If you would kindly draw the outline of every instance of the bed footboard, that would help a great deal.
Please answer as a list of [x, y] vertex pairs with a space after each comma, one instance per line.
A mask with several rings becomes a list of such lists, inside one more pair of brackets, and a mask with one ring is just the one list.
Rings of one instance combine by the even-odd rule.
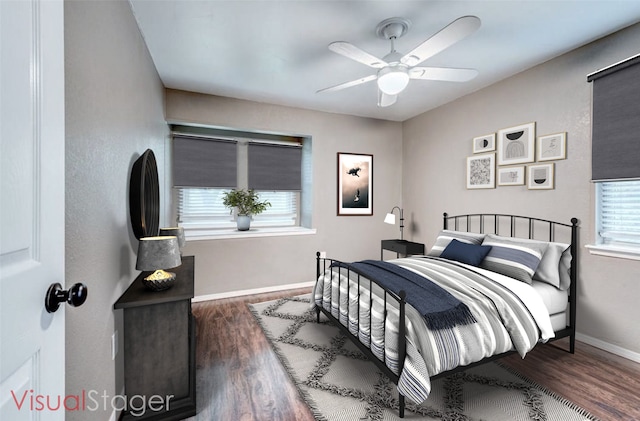
[[[404, 290], [396, 294], [373, 281], [347, 269], [342, 268], [347, 274], [347, 296], [352, 287], [350, 282], [351, 274], [356, 278], [358, 295], [357, 305], [358, 333], [359, 327], [361, 310], [360, 289], [361, 282], [367, 284], [372, 291], [371, 284], [375, 284], [384, 291], [385, 321], [387, 313], [387, 300], [394, 300], [397, 304], [399, 312], [398, 341], [398, 369], [397, 374], [385, 364], [386, 356], [384, 354], [382, 360], [377, 357], [365, 343], [361, 342], [359, 338], [351, 333], [348, 326], [343, 325], [330, 311], [321, 306], [316, 305], [317, 319], [319, 323], [321, 312], [342, 331], [367, 357], [371, 361], [392, 381], [397, 385], [403, 369], [406, 353], [406, 329], [405, 314], [406, 294]], [[318, 251], [316, 257], [316, 279], [323, 275], [335, 263], [342, 263], [333, 259], [323, 258]], [[399, 417], [404, 419], [405, 405], [405, 397], [399, 393]], [[372, 320], [371, 310], [373, 309], [373, 294], [369, 294], [368, 319]], [[349, 320], [350, 306], [347, 306], [347, 320]], [[371, 328], [370, 330], [368, 343], [371, 344]], [[338, 310], [340, 307], [340, 297], [338, 297]], [[386, 354], [385, 347], [382, 352]]]

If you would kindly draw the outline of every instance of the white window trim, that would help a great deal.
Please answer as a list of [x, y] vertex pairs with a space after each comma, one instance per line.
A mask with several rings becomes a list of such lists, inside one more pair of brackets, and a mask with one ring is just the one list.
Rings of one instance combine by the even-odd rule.
[[640, 260], [640, 250], [633, 248], [621, 247], [617, 246], [601, 245], [586, 245], [585, 247], [587, 248], [590, 254], [609, 257], [620, 258], [635, 260]]
[[316, 229], [295, 226], [289, 227], [274, 227], [252, 228], [247, 231], [239, 231], [235, 229], [219, 229], [215, 230], [209, 229], [185, 228], [185, 235], [186, 241], [195, 241], [210, 240], [231, 239], [265, 237], [293, 236], [308, 235], [316, 235]]

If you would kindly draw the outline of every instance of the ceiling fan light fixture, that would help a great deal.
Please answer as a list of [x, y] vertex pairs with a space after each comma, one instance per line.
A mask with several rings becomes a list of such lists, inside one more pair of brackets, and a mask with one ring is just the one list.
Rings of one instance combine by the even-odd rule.
[[405, 89], [409, 82], [409, 78], [408, 69], [404, 66], [387, 66], [379, 71], [378, 74], [377, 83], [380, 90], [387, 95], [397, 95]]

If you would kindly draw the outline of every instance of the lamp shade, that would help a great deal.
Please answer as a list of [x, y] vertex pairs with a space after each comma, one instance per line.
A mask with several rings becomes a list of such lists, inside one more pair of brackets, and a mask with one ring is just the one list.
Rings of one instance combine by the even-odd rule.
[[387, 95], [397, 95], [405, 89], [409, 82], [409, 75], [406, 67], [402, 66], [388, 66], [381, 69], [378, 74], [377, 83], [380, 90]]
[[162, 236], [177, 236], [179, 248], [181, 252], [185, 244], [185, 236], [183, 227], [167, 227], [165, 228], [160, 228], [159, 235]]
[[391, 213], [387, 213], [385, 218], [384, 221], [385, 223], [395, 225], [396, 221], [396, 217], [395, 214]]
[[139, 244], [136, 266], [136, 270], [147, 271], [173, 268], [181, 265], [181, 259], [178, 238], [175, 236], [158, 236], [154, 237], [144, 237], [140, 239]]
[[399, 213], [400, 218], [400, 222], [399, 226], [400, 230], [400, 239], [403, 240], [403, 232], [404, 224], [403, 209], [397, 206], [394, 206], [391, 211], [392, 212], [387, 213], [384, 222], [390, 224], [395, 225], [396, 219], [394, 212], [397, 208]]

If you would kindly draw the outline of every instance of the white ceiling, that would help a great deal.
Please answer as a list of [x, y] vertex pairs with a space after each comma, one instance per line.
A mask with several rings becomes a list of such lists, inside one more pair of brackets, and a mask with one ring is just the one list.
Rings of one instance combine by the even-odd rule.
[[[159, 74], [166, 87], [302, 108], [399, 121], [405, 120], [487, 86], [571, 50], [640, 21], [640, 0], [501, 1], [463, 0], [422, 1], [382, 0], [373, 1], [295, 0], [181, 0], [129, 0]], [[317, 90], [373, 74], [376, 70], [327, 50], [332, 41], [347, 41], [375, 56], [382, 57], [389, 52], [389, 42], [375, 36], [375, 26], [384, 19], [398, 16], [410, 20], [411, 26], [407, 34], [396, 41], [396, 50], [404, 54], [457, 18], [466, 15], [476, 15], [483, 23], [477, 32], [421, 64], [425, 66], [476, 68], [480, 73], [474, 80], [462, 83], [412, 80], [393, 106], [382, 108], [377, 106], [377, 92], [375, 81], [336, 92], [316, 93]]]

